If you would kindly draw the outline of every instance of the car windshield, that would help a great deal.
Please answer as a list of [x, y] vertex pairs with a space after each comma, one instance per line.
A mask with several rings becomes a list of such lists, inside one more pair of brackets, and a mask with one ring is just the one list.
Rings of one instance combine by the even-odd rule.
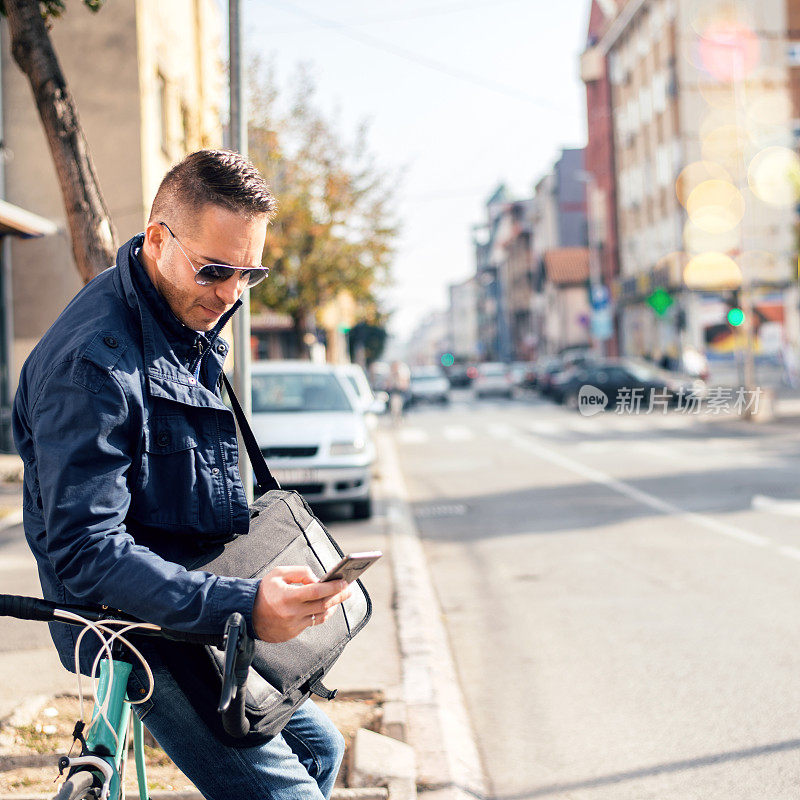
[[252, 379], [252, 413], [313, 412], [340, 412], [353, 411], [350, 402], [341, 384], [332, 374], [320, 373], [299, 373], [288, 373], [253, 374]]

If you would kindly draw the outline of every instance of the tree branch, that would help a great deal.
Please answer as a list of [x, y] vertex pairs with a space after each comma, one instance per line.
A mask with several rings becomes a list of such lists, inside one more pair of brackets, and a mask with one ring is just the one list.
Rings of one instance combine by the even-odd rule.
[[68, 89], [41, 12], [39, 0], [5, 0], [14, 60], [29, 80], [55, 166], [61, 190], [71, 237], [74, 261], [83, 280], [87, 282], [114, 263], [116, 251], [116, 235], [103, 199], [73, 99]]

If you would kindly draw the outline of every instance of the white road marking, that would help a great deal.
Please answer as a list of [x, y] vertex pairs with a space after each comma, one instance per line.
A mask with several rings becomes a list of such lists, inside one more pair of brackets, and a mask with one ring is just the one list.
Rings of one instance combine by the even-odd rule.
[[800, 561], [800, 549], [790, 546], [782, 546], [778, 548], [779, 552], [786, 556]]
[[761, 495], [754, 495], [751, 502], [751, 507], [755, 510], [760, 510], [793, 517], [800, 517], [800, 501], [783, 500]]
[[587, 466], [540, 444], [518, 437], [504, 435], [500, 438], [510, 438], [515, 446], [591, 481], [605, 486], [612, 490], [665, 515], [673, 516], [683, 521], [759, 547], [767, 546], [771, 542], [767, 538], [701, 514], [685, 511], [674, 505], [653, 495], [638, 489], [623, 481], [614, 478], [599, 470]]
[[492, 423], [487, 426], [487, 430], [490, 435], [499, 438], [507, 438], [513, 436], [514, 432], [511, 426], [503, 423]]
[[472, 430], [464, 426], [449, 425], [444, 427], [443, 432], [444, 437], [449, 441], [468, 441], [473, 439], [475, 435]]
[[420, 444], [427, 443], [430, 437], [428, 433], [420, 428], [404, 427], [397, 432], [397, 437], [399, 441], [405, 444]]

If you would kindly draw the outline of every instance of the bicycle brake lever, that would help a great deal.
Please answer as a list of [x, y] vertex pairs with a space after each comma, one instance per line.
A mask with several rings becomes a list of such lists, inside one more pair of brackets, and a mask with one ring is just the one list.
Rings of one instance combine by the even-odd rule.
[[245, 684], [254, 649], [254, 642], [247, 634], [245, 621], [241, 613], [235, 612], [229, 616], [226, 622], [225, 637], [225, 656], [222, 689], [218, 711], [223, 712], [227, 710], [241, 687]]

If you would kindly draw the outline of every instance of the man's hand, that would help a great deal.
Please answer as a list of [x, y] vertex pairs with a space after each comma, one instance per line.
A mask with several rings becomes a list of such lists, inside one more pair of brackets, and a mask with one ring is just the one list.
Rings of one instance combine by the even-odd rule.
[[309, 567], [276, 567], [261, 579], [253, 607], [253, 626], [257, 637], [261, 640], [274, 643], [286, 641], [295, 637], [308, 627], [321, 624], [333, 614], [336, 606], [351, 596], [351, 591], [345, 581], [320, 582]]

